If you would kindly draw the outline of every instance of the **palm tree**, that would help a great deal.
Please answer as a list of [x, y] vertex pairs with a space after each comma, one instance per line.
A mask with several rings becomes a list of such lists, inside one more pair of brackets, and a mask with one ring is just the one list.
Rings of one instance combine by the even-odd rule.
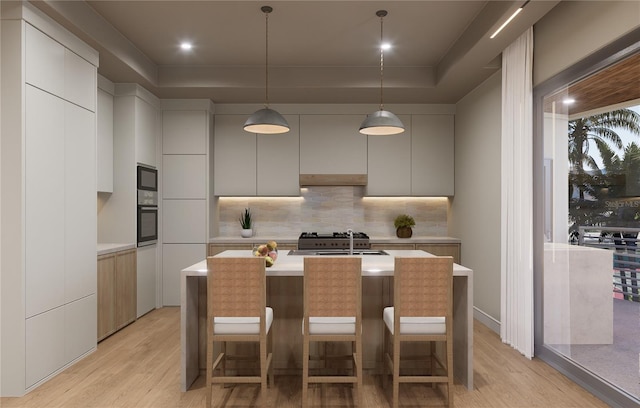
[[[577, 119], [569, 122], [569, 147], [568, 156], [572, 173], [580, 176], [585, 174], [587, 168], [597, 173], [602, 173], [590, 151], [595, 146], [602, 157], [611, 152], [610, 144], [619, 149], [623, 148], [622, 141], [616, 129], [626, 130], [640, 136], [640, 114], [630, 109], [620, 109]], [[578, 185], [580, 199], [583, 200], [585, 190]]]
[[[627, 184], [632, 187], [632, 177], [637, 185], [640, 174], [640, 148], [633, 142], [624, 149], [624, 159], [620, 158], [610, 146], [623, 149], [622, 140], [616, 130], [626, 130], [635, 135], [640, 136], [640, 114], [630, 109], [620, 109], [569, 121], [568, 150], [569, 163], [571, 167], [569, 177], [569, 214], [572, 224], [569, 230], [570, 236], [575, 237], [578, 232], [578, 225], [599, 225], [606, 224], [607, 219], [611, 215], [600, 200], [628, 195]], [[594, 146], [601, 158], [605, 168], [600, 169], [591, 153]], [[620, 177], [626, 177], [630, 183], [621, 182]]]

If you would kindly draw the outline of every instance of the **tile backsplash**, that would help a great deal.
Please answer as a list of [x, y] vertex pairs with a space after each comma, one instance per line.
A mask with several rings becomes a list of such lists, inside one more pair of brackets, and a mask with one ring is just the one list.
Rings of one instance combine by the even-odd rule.
[[220, 197], [218, 201], [218, 227], [219, 237], [240, 237], [239, 217], [245, 208], [250, 208], [254, 219], [254, 236], [283, 236], [297, 237], [303, 231], [329, 232], [351, 230], [364, 232], [371, 236], [395, 236], [394, 220], [397, 215], [405, 213], [413, 216], [416, 222], [413, 232], [415, 236], [447, 236], [447, 221], [448, 199], [439, 197], [434, 198], [412, 197], [364, 197], [364, 187], [358, 186], [316, 186], [301, 189], [301, 197]]

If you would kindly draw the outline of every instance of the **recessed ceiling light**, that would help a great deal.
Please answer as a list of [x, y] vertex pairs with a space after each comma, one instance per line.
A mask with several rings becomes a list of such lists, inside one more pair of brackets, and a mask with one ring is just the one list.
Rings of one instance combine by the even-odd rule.
[[383, 50], [387, 50], [391, 49], [391, 44], [389, 43], [382, 43], [381, 45], [381, 49]]
[[180, 44], [180, 48], [183, 50], [191, 50], [193, 47], [192, 43], [188, 42], [183, 42]]
[[565, 98], [563, 101], [563, 103], [567, 105], [575, 103], [575, 99], [571, 98]]

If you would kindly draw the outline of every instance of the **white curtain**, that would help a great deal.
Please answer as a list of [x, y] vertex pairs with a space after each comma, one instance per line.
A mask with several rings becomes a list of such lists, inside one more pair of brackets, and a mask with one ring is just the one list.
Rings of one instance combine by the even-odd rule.
[[533, 29], [531, 28], [502, 52], [502, 80], [501, 207], [501, 339], [529, 358], [533, 358], [533, 264], [532, 219], [533, 215], [532, 194], [532, 62], [533, 52]]

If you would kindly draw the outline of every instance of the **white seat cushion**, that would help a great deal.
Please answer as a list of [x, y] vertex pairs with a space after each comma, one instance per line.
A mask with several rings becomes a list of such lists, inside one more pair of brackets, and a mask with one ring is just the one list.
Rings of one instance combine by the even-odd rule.
[[[309, 330], [310, 334], [355, 334], [355, 317], [309, 317]], [[304, 320], [302, 321], [302, 334], [304, 334]]]
[[[260, 317], [214, 317], [214, 334], [235, 334], [239, 335], [248, 334], [260, 334]], [[273, 321], [273, 309], [269, 307], [266, 307], [266, 331], [268, 334]]]
[[[446, 330], [445, 317], [401, 317], [400, 322], [400, 334], [445, 334]], [[386, 325], [392, 334], [394, 334], [394, 307], [385, 307], [383, 313], [383, 318]]]

